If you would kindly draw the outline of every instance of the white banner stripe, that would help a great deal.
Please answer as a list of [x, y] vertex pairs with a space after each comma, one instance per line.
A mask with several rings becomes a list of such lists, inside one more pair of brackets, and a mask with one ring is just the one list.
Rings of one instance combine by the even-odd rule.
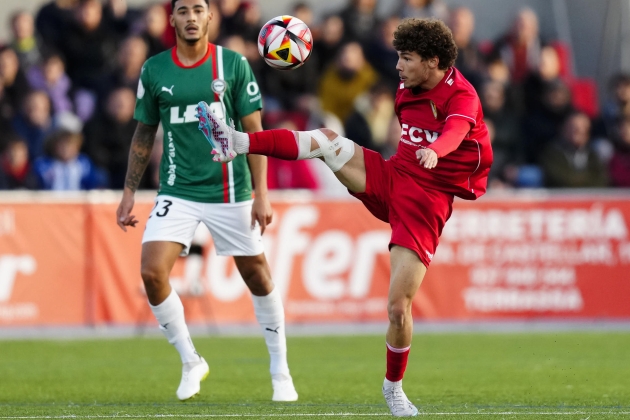
[[[229, 203], [235, 203], [235, 197], [234, 178], [233, 165], [230, 161], [227, 166], [228, 166], [228, 179]], [[216, 49], [217, 53], [217, 57], [218, 79], [225, 81], [224, 67], [223, 62], [223, 49], [221, 46], [217, 45]], [[219, 98], [222, 105], [225, 118], [225, 123], [229, 125], [230, 123], [227, 112], [227, 108], [224, 102], [224, 91], [219, 94]]]

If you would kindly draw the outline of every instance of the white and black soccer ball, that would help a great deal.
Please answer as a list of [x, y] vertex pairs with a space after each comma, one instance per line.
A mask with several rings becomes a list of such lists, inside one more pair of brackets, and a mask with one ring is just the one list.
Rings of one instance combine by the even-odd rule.
[[298, 18], [287, 15], [275, 17], [266, 23], [261, 29], [258, 39], [258, 49], [260, 54], [268, 65], [276, 69], [283, 70], [292, 70], [301, 66], [307, 61], [311, 54], [312, 50], [312, 35], [310, 30], [306, 24]]

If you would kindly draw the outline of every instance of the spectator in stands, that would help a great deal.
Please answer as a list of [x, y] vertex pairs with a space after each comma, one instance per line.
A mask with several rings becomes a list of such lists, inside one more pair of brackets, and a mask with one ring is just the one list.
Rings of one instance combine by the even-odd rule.
[[56, 53], [51, 53], [44, 56], [40, 64], [30, 68], [27, 74], [28, 80], [33, 89], [44, 91], [48, 94], [52, 104], [53, 115], [74, 110], [74, 106], [71, 98], [72, 90], [72, 84], [65, 71], [65, 65], [60, 55]]
[[37, 32], [41, 38], [45, 46], [53, 50], [59, 50], [62, 42], [62, 35], [68, 26], [72, 21], [72, 17], [73, 11], [80, 0], [52, 0], [39, 9], [36, 18], [36, 26]]
[[443, 2], [442, 0], [404, 0], [403, 4], [398, 15], [402, 18], [436, 18], [445, 21], [447, 20], [449, 15], [448, 8]]
[[0, 158], [0, 190], [31, 189], [37, 189], [38, 185], [36, 176], [33, 172], [29, 161], [28, 148], [25, 142], [18, 137], [13, 137], [8, 142]]
[[507, 106], [505, 86], [497, 81], [486, 81], [480, 89], [480, 98], [483, 108], [485, 121], [490, 123], [492, 131], [491, 139], [494, 159], [490, 175], [491, 179], [498, 179], [502, 182], [517, 185], [516, 172], [511, 169], [523, 163], [522, 141], [520, 135], [520, 120], [511, 107]]
[[109, 33], [121, 40], [130, 32], [134, 23], [141, 18], [142, 13], [138, 10], [130, 8], [126, 0], [105, 0], [103, 8], [103, 22], [108, 28]]
[[344, 24], [342, 19], [334, 13], [325, 17], [318, 31], [321, 35], [314, 44], [312, 54], [320, 74], [332, 65], [339, 52], [343, 44], [344, 34]]
[[378, 26], [378, 22], [376, 10], [376, 0], [351, 0], [349, 5], [343, 10], [339, 14], [344, 24], [346, 41], [355, 41], [365, 45], [369, 42], [376, 27]]
[[125, 39], [118, 50], [116, 67], [111, 75], [109, 84], [107, 87], [108, 91], [101, 97], [105, 97], [112, 89], [123, 86], [128, 87], [135, 90], [137, 88], [143, 64], [147, 60], [148, 49], [147, 45], [141, 36], [132, 36]]
[[101, 85], [103, 78], [107, 73], [115, 55], [115, 37], [109, 32], [107, 27], [103, 22], [103, 9], [99, 0], [80, 0], [78, 5], [74, 10], [74, 19], [62, 33], [61, 51], [66, 60], [67, 72], [75, 87], [85, 89], [96, 92]]
[[360, 95], [366, 92], [376, 83], [378, 75], [365, 59], [361, 45], [356, 42], [351, 42], [344, 45], [341, 49], [334, 66], [330, 67], [320, 79], [319, 91], [318, 95], [320, 99], [323, 111], [333, 112], [342, 122], [349, 116], [353, 108], [354, 100]]
[[105, 177], [95, 166], [88, 157], [80, 153], [81, 145], [83, 140], [81, 134], [62, 129], [54, 132], [48, 137], [46, 143], [47, 155], [36, 159], [33, 166], [38, 179], [40, 188], [45, 190], [66, 191], [86, 190], [103, 187], [105, 183]]
[[574, 112], [567, 117], [562, 127], [560, 137], [544, 149], [540, 155], [540, 163], [544, 173], [546, 186], [552, 188], [581, 188], [604, 187], [608, 186], [608, 174], [606, 169], [596, 153], [590, 146], [590, 136], [591, 122], [587, 115], [581, 112]]
[[254, 42], [257, 41], [258, 36], [262, 23], [260, 22], [261, 16], [260, 7], [258, 1], [242, 1], [234, 17], [234, 28], [236, 32], [242, 36], [245, 40]]
[[630, 188], [630, 116], [625, 116], [618, 121], [615, 139], [615, 151], [609, 164], [609, 170], [612, 186]]
[[51, 113], [51, 105], [49, 97], [45, 91], [38, 90], [32, 92], [27, 95], [21, 108], [21, 112], [13, 118], [12, 125], [13, 130], [22, 138], [27, 142], [30, 158], [33, 159], [43, 155], [44, 149], [44, 139], [54, 130], [54, 122]]
[[0, 151], [3, 150], [6, 145], [8, 139], [8, 135], [12, 130], [11, 126], [13, 115], [13, 108], [4, 92], [4, 85], [0, 76], [0, 133], [4, 133], [6, 135], [0, 135]]
[[0, 47], [0, 79], [3, 84], [3, 91], [6, 98], [6, 105], [11, 108], [7, 111], [10, 117], [13, 117], [18, 111], [30, 89], [28, 82], [24, 73], [19, 66], [19, 60], [17, 55], [14, 50], [8, 47]]
[[568, 116], [575, 112], [575, 110], [572, 105], [571, 94], [568, 87], [564, 82], [558, 80], [547, 85], [543, 93], [542, 102], [539, 108], [534, 110], [524, 118], [522, 130], [523, 135], [525, 159], [527, 163], [535, 163], [539, 154], [552, 140], [560, 135], [561, 128]]
[[[218, 6], [216, 2], [210, 1], [208, 8], [209, 12], [213, 14], [213, 17], [208, 26], [208, 38], [209, 42], [216, 44], [218, 39], [221, 35], [221, 31], [222, 17]], [[257, 36], [256, 39], [250, 40], [257, 43]], [[173, 39], [173, 46], [175, 41]]]
[[31, 13], [24, 11], [18, 11], [12, 15], [11, 22], [12, 38], [11, 46], [17, 53], [21, 68], [26, 71], [32, 66], [39, 62], [40, 58], [40, 40], [36, 37], [34, 19]]
[[389, 86], [392, 91], [396, 90], [400, 82], [399, 72], [396, 69], [398, 58], [398, 54], [393, 46], [394, 34], [401, 20], [396, 16], [391, 16], [381, 22], [379, 29], [374, 32], [374, 36], [368, 44], [366, 48], [366, 57], [372, 66], [379, 74], [384, 83]]
[[610, 84], [610, 90], [612, 95], [602, 107], [601, 118], [598, 129], [598, 134], [602, 136], [606, 136], [610, 138], [614, 137], [617, 124], [620, 118], [626, 117], [630, 116], [630, 73], [621, 73], [612, 77]]
[[537, 68], [529, 73], [525, 79], [523, 84], [523, 88], [525, 104], [525, 111], [528, 113], [533, 113], [542, 106], [542, 100], [543, 94], [549, 85], [556, 83], [561, 80], [560, 75], [560, 61], [556, 50], [550, 46], [546, 46], [541, 49], [540, 58]]
[[83, 149], [87, 156], [98, 166], [107, 170], [109, 174], [109, 187], [116, 189], [123, 189], [128, 159], [129, 145], [137, 124], [133, 118], [135, 103], [135, 91], [127, 87], [119, 87], [111, 92], [107, 98], [103, 113], [99, 115], [86, 124], [84, 131], [86, 140]]
[[381, 151], [386, 147], [387, 137], [389, 133], [391, 116], [394, 115], [394, 95], [390, 86], [388, 86], [381, 82], [374, 85], [368, 93], [358, 96], [354, 103], [354, 110], [345, 121], [345, 128], [346, 136], [353, 139], [359, 145], [374, 150]]
[[314, 24], [314, 13], [311, 7], [307, 3], [303, 2], [299, 2], [294, 4], [291, 15], [303, 21], [311, 30], [314, 37], [319, 37], [319, 33], [317, 33]]
[[237, 13], [239, 9], [241, 4], [241, 0], [219, 0], [218, 5], [221, 18], [221, 28], [220, 32], [222, 36], [229, 36], [238, 33], [236, 20], [237, 18]]
[[167, 49], [164, 39], [164, 34], [169, 25], [168, 16], [164, 7], [160, 4], [153, 4], [148, 6], [143, 16], [143, 29], [140, 35], [147, 45], [148, 47], [148, 52], [147, 56], [151, 57]]
[[504, 87], [506, 102], [506, 106], [512, 109], [513, 112], [520, 116], [522, 116], [524, 112], [524, 100], [522, 91], [520, 86], [513, 83], [510, 78], [510, 71], [506, 63], [501, 58], [496, 56], [494, 57], [490, 56], [485, 65], [485, 75], [484, 79], [501, 83]]
[[454, 41], [458, 48], [458, 55], [455, 62], [455, 66], [476, 89], [479, 90], [483, 77], [483, 68], [484, 58], [480, 50], [477, 42], [473, 39], [473, 35], [475, 27], [475, 17], [471, 9], [464, 7], [457, 7], [449, 14], [449, 25], [452, 31]]
[[530, 71], [535, 71], [539, 64], [542, 45], [539, 35], [539, 29], [538, 18], [535, 12], [529, 8], [525, 8], [520, 10], [514, 20], [511, 31], [505, 35], [495, 44], [494, 56], [500, 56], [509, 67], [512, 81], [517, 84], [521, 83]]

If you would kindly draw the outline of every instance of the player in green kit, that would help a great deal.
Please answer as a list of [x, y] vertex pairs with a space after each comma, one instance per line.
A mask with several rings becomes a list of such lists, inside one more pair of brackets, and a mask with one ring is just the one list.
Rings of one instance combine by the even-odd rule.
[[[125, 232], [127, 226], [135, 227], [138, 221], [132, 213], [135, 192], [148, 163], [159, 122], [164, 128], [164, 151], [160, 166], [160, 187], [143, 236], [141, 273], [150, 305], [163, 333], [180, 354], [182, 362], [182, 379], [176, 394], [180, 400], [187, 400], [199, 393], [201, 381], [210, 374], [208, 364], [196, 351], [189, 334], [180, 297], [169, 285], [169, 274], [177, 258], [188, 253], [194, 232], [201, 221], [211, 232], [218, 255], [234, 255], [236, 266], [252, 294], [256, 318], [262, 327], [269, 352], [274, 401], [294, 401], [298, 398], [288, 369], [283, 306], [279, 292], [275, 289], [263, 250], [261, 235], [272, 218], [271, 207], [267, 198], [266, 175], [266, 156], [242, 156], [227, 164], [216, 163], [209, 159], [213, 147], [197, 131], [196, 104], [202, 100], [209, 102], [211, 110], [228, 124], [242, 131], [253, 132], [262, 130], [260, 111], [262, 104], [259, 89], [250, 67], [244, 56], [207, 42], [208, 25], [212, 18], [208, 0], [172, 0], [171, 24], [176, 30], [177, 46], [151, 58], [144, 64], [138, 88], [135, 115], [138, 125], [132, 140], [125, 186], [122, 199], [117, 211], [117, 223]], [[255, 184], [255, 197], [252, 201], [252, 176]]]

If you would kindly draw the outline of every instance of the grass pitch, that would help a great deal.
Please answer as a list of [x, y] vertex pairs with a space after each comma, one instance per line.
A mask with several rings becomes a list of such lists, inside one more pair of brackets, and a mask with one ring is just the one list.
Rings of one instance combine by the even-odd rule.
[[[195, 338], [196, 347], [209, 363], [211, 372], [198, 397], [187, 403], [180, 403], [174, 395], [180, 378], [180, 362], [175, 350], [162, 338], [59, 341], [0, 341], [0, 418], [212, 418], [233, 417], [256, 418], [390, 418], [380, 390], [385, 368], [384, 336], [329, 336], [325, 337], [288, 337], [290, 367], [300, 398], [297, 403], [272, 403], [267, 352], [262, 338]], [[537, 334], [419, 334], [415, 335], [404, 385], [405, 392], [421, 411], [420, 416], [426, 418], [514, 419], [519, 418], [605, 419], [630, 418], [630, 333], [541, 333]]]

